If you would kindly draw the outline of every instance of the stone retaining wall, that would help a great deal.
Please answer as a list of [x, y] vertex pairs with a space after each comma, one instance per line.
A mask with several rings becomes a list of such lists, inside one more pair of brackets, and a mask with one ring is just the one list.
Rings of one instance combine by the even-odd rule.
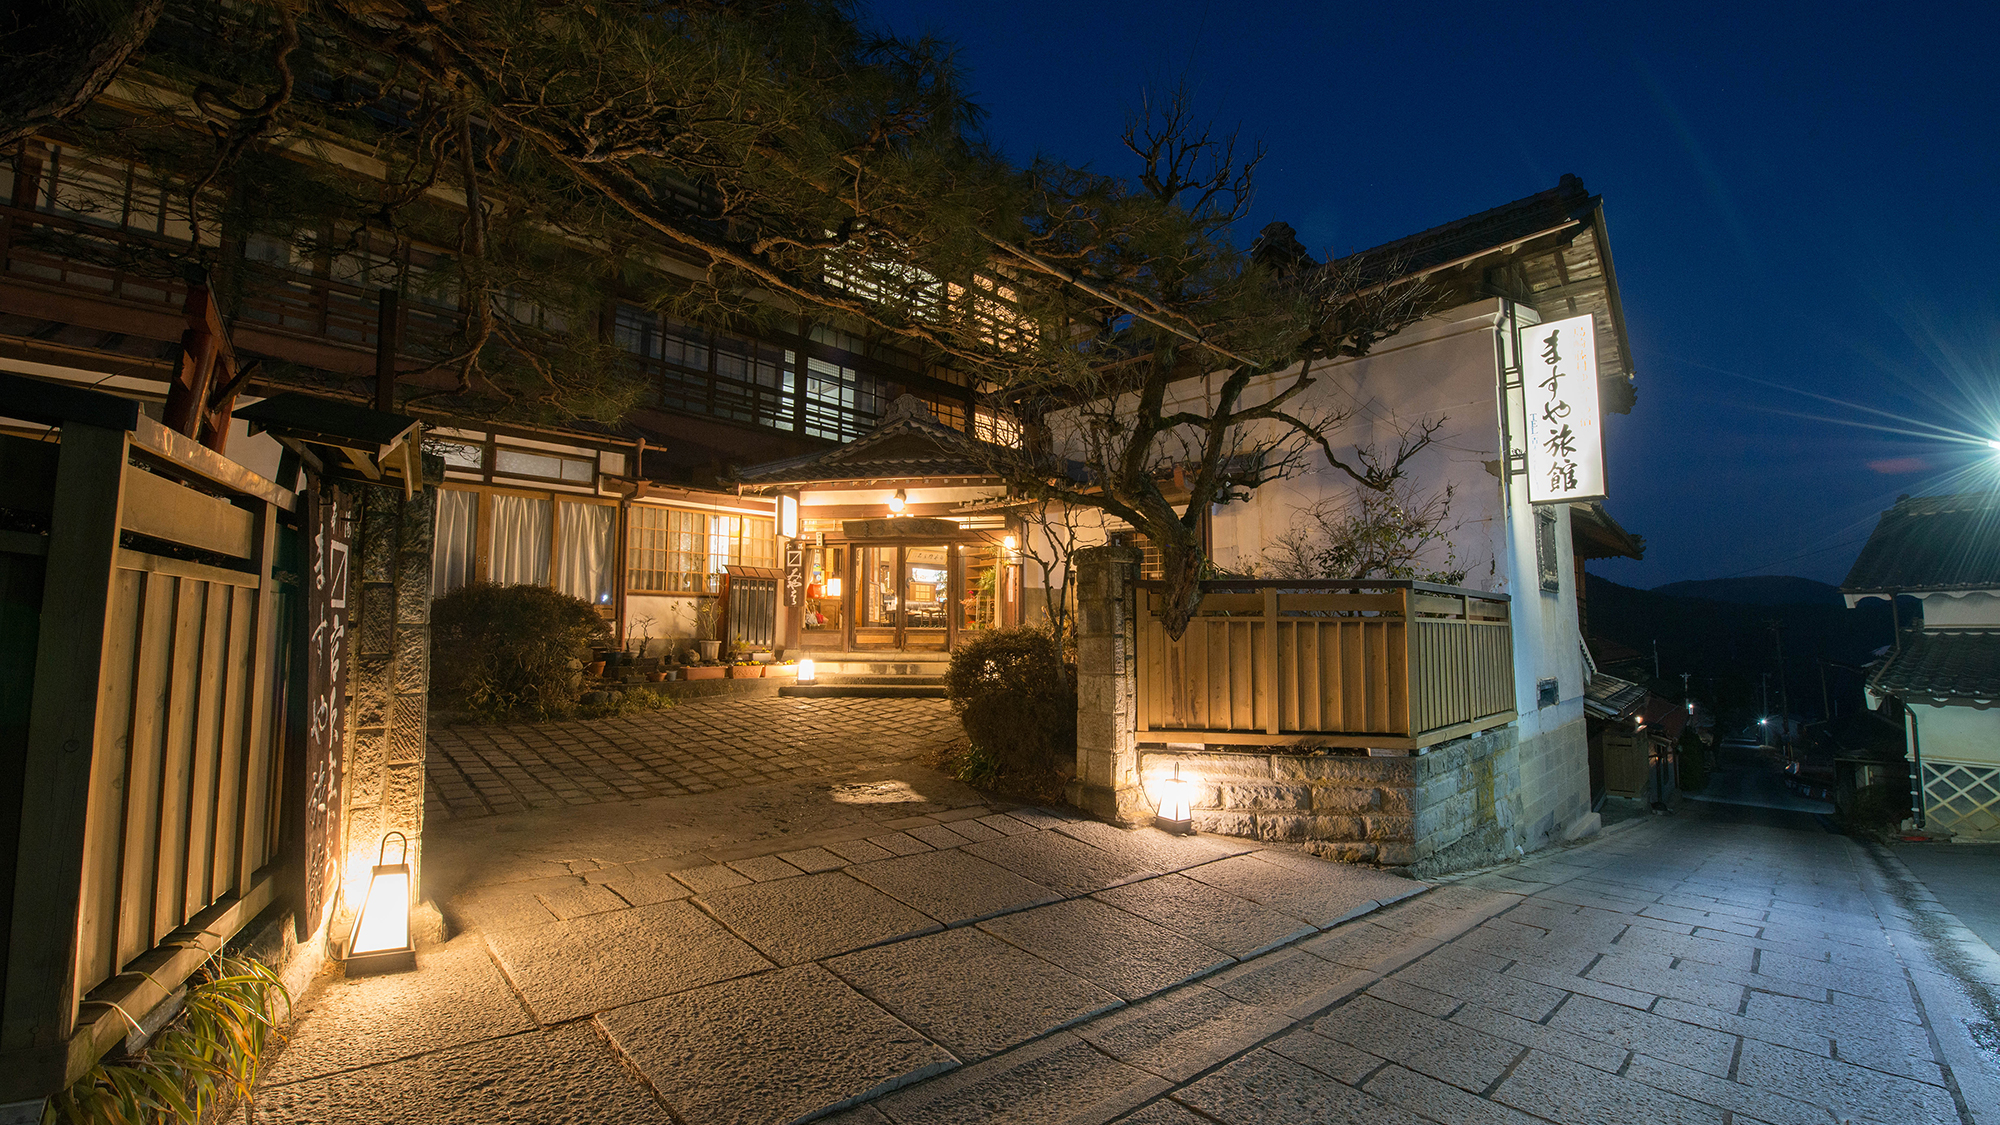
[[1193, 785], [1196, 830], [1296, 844], [1332, 858], [1424, 870], [1471, 866], [1515, 853], [1521, 812], [1521, 782], [1516, 729], [1510, 725], [1404, 756], [1373, 757], [1339, 754], [1232, 752], [1227, 748], [1182, 749], [1138, 748], [1140, 773], [1149, 792], [1176, 770]]

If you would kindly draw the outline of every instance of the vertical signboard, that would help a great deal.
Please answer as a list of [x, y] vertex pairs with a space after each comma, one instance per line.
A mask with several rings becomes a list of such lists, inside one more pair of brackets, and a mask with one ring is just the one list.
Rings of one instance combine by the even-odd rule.
[[1519, 345], [1523, 361], [1527, 433], [1527, 471], [1530, 503], [1552, 503], [1604, 498], [1606, 491], [1593, 317], [1584, 315], [1521, 329]]
[[335, 483], [309, 477], [307, 541], [308, 588], [306, 602], [306, 753], [303, 867], [305, 919], [316, 928], [344, 872], [340, 846], [346, 692], [347, 632], [347, 597], [354, 498]]
[[786, 608], [796, 608], [801, 604], [804, 581], [804, 546], [798, 538], [784, 540], [783, 603]]

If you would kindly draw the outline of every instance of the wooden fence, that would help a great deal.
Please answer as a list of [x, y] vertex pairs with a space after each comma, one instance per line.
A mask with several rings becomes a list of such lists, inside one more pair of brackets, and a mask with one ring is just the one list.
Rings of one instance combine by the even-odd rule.
[[1229, 580], [1204, 583], [1205, 598], [1181, 639], [1170, 640], [1159, 616], [1164, 584], [1154, 581], [1138, 582], [1138, 731], [1183, 740], [1242, 744], [1291, 743], [1307, 737], [1329, 744], [1413, 749], [1504, 724], [1516, 717], [1508, 597], [1418, 582], [1304, 582]]
[[8, 689], [0, 707], [0, 741], [13, 773], [0, 788], [19, 845], [0, 867], [6, 977], [0, 1000], [0, 1102], [45, 1096], [78, 1076], [277, 896], [285, 607], [271, 569], [291, 493], [140, 415], [132, 401], [0, 375], [0, 412], [60, 427], [45, 441], [0, 435], [0, 590], [6, 594], [4, 648]]

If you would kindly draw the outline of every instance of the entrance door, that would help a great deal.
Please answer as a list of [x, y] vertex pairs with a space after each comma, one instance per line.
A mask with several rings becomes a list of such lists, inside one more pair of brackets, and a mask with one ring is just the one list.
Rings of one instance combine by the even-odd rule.
[[904, 649], [938, 651], [948, 647], [948, 614], [951, 603], [949, 575], [950, 547], [943, 545], [923, 545], [902, 547], [902, 574], [903, 634], [900, 647]]
[[858, 649], [942, 650], [948, 647], [951, 598], [951, 547], [944, 545], [858, 546], [854, 613], [854, 646]]

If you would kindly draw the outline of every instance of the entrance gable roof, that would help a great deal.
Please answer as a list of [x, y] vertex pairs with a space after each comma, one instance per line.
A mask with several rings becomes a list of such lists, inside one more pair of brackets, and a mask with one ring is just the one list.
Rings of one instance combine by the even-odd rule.
[[931, 478], [997, 479], [979, 443], [965, 434], [942, 424], [917, 397], [905, 394], [892, 402], [882, 423], [866, 435], [830, 450], [766, 463], [737, 470], [735, 478], [747, 491], [791, 484]]

